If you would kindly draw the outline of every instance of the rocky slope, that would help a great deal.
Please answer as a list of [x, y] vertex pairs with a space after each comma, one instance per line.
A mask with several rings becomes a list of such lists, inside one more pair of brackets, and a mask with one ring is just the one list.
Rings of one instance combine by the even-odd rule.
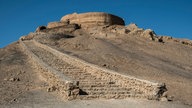
[[[37, 29], [36, 35], [30, 34], [25, 37], [21, 37], [21, 40], [29, 40], [33, 39], [37, 40], [41, 43], [51, 47], [59, 51], [81, 59], [104, 68], [110, 69], [122, 74], [135, 76], [135, 77], [151, 81], [162, 82], [166, 84], [168, 91], [165, 95], [170, 100], [174, 102], [180, 102], [188, 105], [192, 105], [192, 82], [192, 42], [189, 40], [176, 39], [168, 36], [159, 36], [153, 31], [149, 29], [145, 30], [136, 26], [136, 24], [131, 24], [127, 26], [119, 25], [104, 25], [87, 27], [81, 28], [77, 25], [71, 24], [68, 25], [64, 24], [64, 25], [51, 28], [41, 27]], [[52, 85], [49, 85], [39, 72], [33, 69], [30, 61], [25, 53], [21, 48], [19, 42], [16, 42], [0, 50], [0, 71], [1, 75], [0, 82], [0, 102], [1, 104], [29, 102], [30, 101], [23, 97], [30, 97], [30, 93], [34, 91], [40, 91], [40, 93], [52, 89]], [[42, 96], [54, 97], [52, 95], [60, 97], [54, 92], [49, 93]], [[43, 58], [44, 53], [39, 53]], [[47, 35], [37, 35], [42, 33]]]

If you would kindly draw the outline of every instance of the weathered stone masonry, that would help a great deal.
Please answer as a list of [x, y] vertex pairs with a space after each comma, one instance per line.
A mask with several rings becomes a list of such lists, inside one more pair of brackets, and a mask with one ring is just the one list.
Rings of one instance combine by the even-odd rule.
[[77, 13], [67, 15], [61, 18], [61, 22], [64, 22], [69, 21], [69, 23], [73, 24], [73, 23], [81, 25], [81, 27], [91, 26], [98, 25], [96, 26], [101, 25], [125, 25], [124, 21], [123, 19], [119, 17], [114, 15], [101, 12], [90, 12], [88, 13], [77, 14]]
[[104, 79], [111, 79], [116, 80], [116, 83], [120, 84], [124, 87], [130, 88], [130, 87], [134, 90], [138, 92], [140, 93], [138, 94], [132, 94], [132, 97], [141, 97], [153, 99], [157, 99], [161, 97], [161, 96], [166, 90], [165, 84], [160, 83], [156, 83], [145, 80], [143, 80], [130, 76], [120, 74], [114, 71], [103, 68], [97, 66], [84, 61], [66, 54], [64, 53], [62, 53], [52, 48], [45, 45], [41, 44], [38, 42], [34, 40], [33, 40], [35, 44], [42, 48], [47, 50], [51, 52], [56, 56], [60, 58], [60, 59], [68, 62], [68, 63], [84, 69], [86, 71], [92, 74], [98, 76], [96, 77], [100, 77]]
[[23, 51], [28, 57], [30, 62], [32, 62], [33, 67], [38, 71], [40, 71], [40, 72], [44, 77], [45, 75], [45, 77], [49, 83], [53, 85], [57, 85], [57, 90], [58, 88], [59, 94], [60, 92], [65, 99], [70, 99], [74, 98], [74, 97], [79, 94], [73, 94], [73, 90], [74, 91], [80, 90], [78, 88], [78, 82], [74, 81], [69, 78], [65, 76], [59, 72], [50, 67], [44, 63], [35, 55], [29, 50], [28, 49], [26, 45], [24, 44], [22, 40], [19, 40], [20, 44], [21, 47]]

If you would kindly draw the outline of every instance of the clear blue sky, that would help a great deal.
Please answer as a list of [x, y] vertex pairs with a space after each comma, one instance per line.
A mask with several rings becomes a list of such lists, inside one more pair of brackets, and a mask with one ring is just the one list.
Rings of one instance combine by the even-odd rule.
[[1, 48], [19, 39], [19, 37], [23, 35], [27, 35], [29, 32], [33, 32], [38, 26], [43, 25], [47, 25], [48, 22], [59, 21], [62, 16], [72, 13], [76, 12], [78, 13], [95, 11], [100, 12], [105, 12], [109, 13], [114, 14], [123, 18], [127, 24], [132, 23], [130, 22], [136, 23], [139, 27], [144, 28], [149, 28], [154, 30], [157, 34], [162, 35], [167, 35], [180, 38], [185, 38], [192, 39], [192, 0], [0, 0], [0, 48]]

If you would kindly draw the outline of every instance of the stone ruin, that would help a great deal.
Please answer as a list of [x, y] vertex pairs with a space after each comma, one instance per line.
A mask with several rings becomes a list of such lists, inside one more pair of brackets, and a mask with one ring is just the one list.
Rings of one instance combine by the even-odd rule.
[[97, 26], [109, 26], [116, 25], [125, 26], [125, 23], [123, 19], [117, 16], [111, 14], [100, 12], [91, 12], [87, 13], [83, 13], [79, 14], [76, 13], [70, 14], [63, 16], [59, 22], [51, 22], [46, 25], [48, 26], [39, 26], [36, 30], [36, 32], [42, 32], [51, 33], [55, 34], [55, 33], [59, 34], [63, 34], [65, 32], [72, 32], [76, 30], [77, 29], [81, 28], [85, 28]]
[[[39, 26], [36, 30], [37, 33], [44, 32], [44, 33], [55, 34], [63, 34], [67, 32], [72, 32], [79, 28], [88, 29], [87, 32], [92, 35], [98, 34], [98, 36], [103, 37], [116, 37], [116, 34], [124, 35], [125, 34], [130, 36], [134, 36], [141, 37], [154, 41], [162, 43], [164, 43], [168, 41], [172, 41], [182, 43], [182, 44], [192, 46], [192, 42], [188, 40], [184, 40], [174, 39], [172, 37], [168, 36], [157, 36], [155, 32], [153, 30], [149, 29], [147, 29], [139, 28], [136, 24], [132, 23], [126, 26], [125, 27], [125, 23], [123, 19], [119, 17], [108, 13], [100, 12], [90, 12], [86, 13], [82, 13], [78, 14], [76, 13], [70, 14], [63, 16], [59, 22], [51, 22], [46, 25], [48, 26]], [[33, 38], [33, 36], [30, 36], [26, 37], [22, 37], [23, 40], [27, 40]], [[101, 30], [99, 29], [102, 28]]]
[[117, 16], [111, 14], [100, 12], [88, 12], [90, 13], [85, 13], [79, 14], [75, 13], [67, 15], [61, 18], [61, 22], [66, 22], [68, 21], [70, 23], [75, 23], [81, 25], [83, 27], [89, 26], [102, 25], [125, 25], [124, 20], [121, 18]]
[[79, 14], [75, 13], [66, 15], [61, 18], [60, 22], [52, 22], [48, 23], [47, 28], [52, 28], [64, 26], [73, 24], [77, 24], [81, 27], [99, 26], [108, 25], [123, 25], [124, 27], [125, 23], [124, 20], [121, 18], [117, 16], [111, 14], [100, 12], [90, 12], [88, 13], [83, 13]]

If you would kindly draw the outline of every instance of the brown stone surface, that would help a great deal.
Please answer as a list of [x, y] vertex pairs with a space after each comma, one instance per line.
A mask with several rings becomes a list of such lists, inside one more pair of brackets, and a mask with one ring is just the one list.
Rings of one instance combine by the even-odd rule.
[[40, 31], [44, 30], [48, 28], [45, 26], [39, 26], [36, 30], [35, 32], [42, 32]]
[[111, 14], [100, 12], [90, 12], [88, 13], [83, 13], [79, 14], [75, 13], [67, 15], [61, 18], [61, 22], [65, 22], [65, 21], [69, 20], [70, 23], [75, 23], [81, 25], [82, 27], [84, 26], [88, 26], [103, 25], [125, 25], [125, 24], [122, 18], [119, 17]]
[[69, 24], [70, 23], [65, 21], [63, 22], [52, 22], [48, 23], [47, 28], [53, 28], [61, 26], [65, 26]]

